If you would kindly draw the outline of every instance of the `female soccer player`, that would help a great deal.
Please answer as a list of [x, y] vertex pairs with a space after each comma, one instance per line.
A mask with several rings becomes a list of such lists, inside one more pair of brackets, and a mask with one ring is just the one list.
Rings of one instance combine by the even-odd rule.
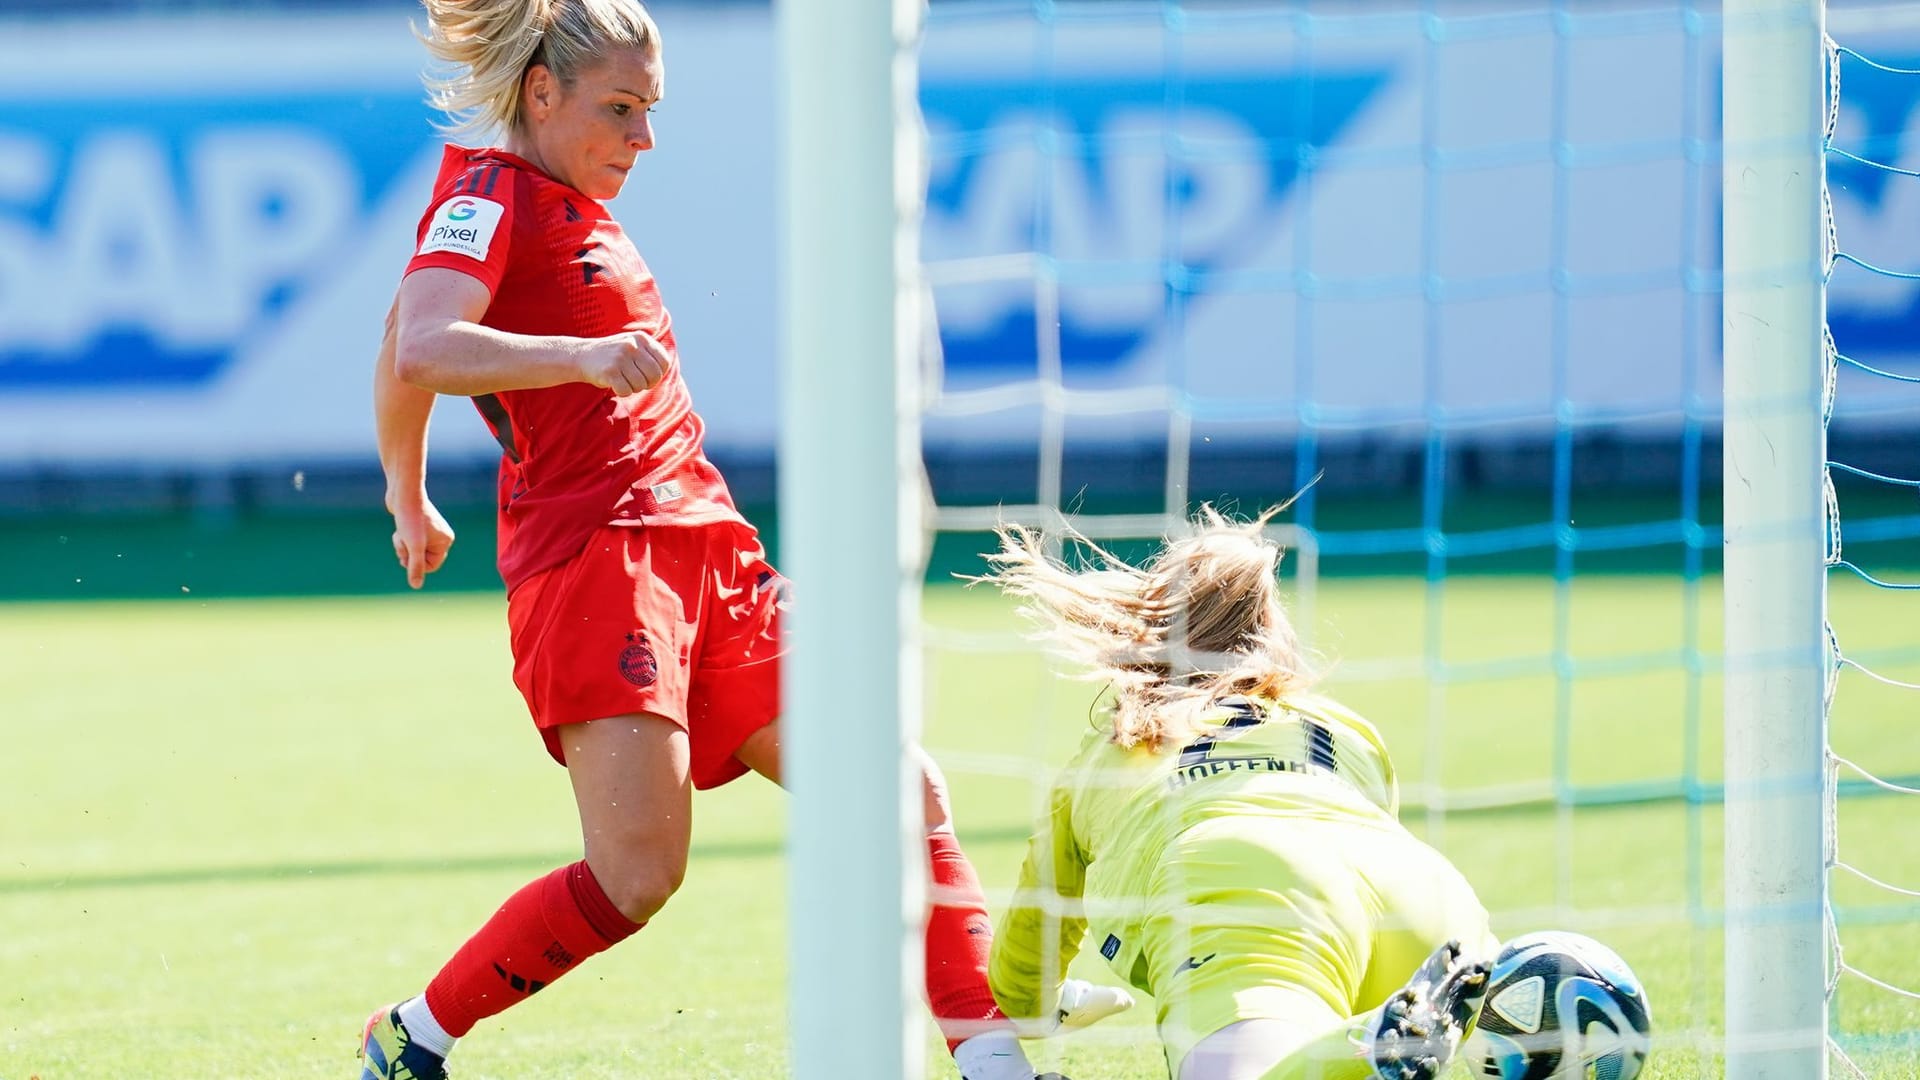
[[[688, 858], [691, 789], [719, 786], [751, 770], [779, 781], [779, 618], [785, 588], [702, 448], [702, 421], [692, 409], [668, 315], [651, 272], [606, 207], [655, 138], [648, 114], [665, 90], [660, 33], [638, 0], [426, 0], [428, 49], [451, 73], [430, 83], [438, 107], [498, 129], [504, 141], [486, 149], [447, 148], [377, 363], [375, 407], [396, 555], [414, 588], [442, 564], [455, 537], [425, 492], [425, 436], [436, 393], [471, 397], [501, 445], [498, 564], [506, 586], [515, 680], [551, 755], [568, 769], [580, 817], [586, 856], [516, 891], [415, 997], [371, 1016], [360, 1043], [367, 1077], [439, 1078], [456, 1039], [638, 930], [680, 886]], [[926, 935], [927, 994], [965, 1080], [1033, 1080], [1033, 1071], [985, 982], [991, 930], [977, 878], [954, 837], [941, 773], [922, 759], [934, 904]]]
[[1003, 1008], [1016, 1019], [1052, 1016], [1063, 970], [1088, 939], [1125, 981], [1153, 995], [1170, 1073], [1179, 1080], [1430, 1078], [1449, 1060], [1479, 1001], [1494, 948], [1486, 912], [1460, 873], [1397, 823], [1397, 781], [1379, 734], [1361, 717], [1310, 690], [1314, 681], [1282, 607], [1276, 575], [1279, 549], [1260, 534], [1266, 519], [1236, 525], [1208, 508], [1191, 536], [1171, 542], [1146, 566], [1135, 568], [1087, 544], [1097, 561], [1081, 570], [1046, 554], [1039, 535], [1007, 528], [987, 579], [1019, 598], [1051, 644], [1113, 690], [1100, 721], [1059, 777], [1029, 847], [1014, 905], [1003, 915], [991, 961], [990, 982]]

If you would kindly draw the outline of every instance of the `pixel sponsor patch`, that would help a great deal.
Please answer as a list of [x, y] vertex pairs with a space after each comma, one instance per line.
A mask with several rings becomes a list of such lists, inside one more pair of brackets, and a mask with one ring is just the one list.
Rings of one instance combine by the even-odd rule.
[[489, 254], [491, 244], [504, 212], [502, 204], [490, 200], [464, 195], [450, 198], [435, 210], [417, 253], [421, 255], [438, 252], [453, 252], [484, 262]]

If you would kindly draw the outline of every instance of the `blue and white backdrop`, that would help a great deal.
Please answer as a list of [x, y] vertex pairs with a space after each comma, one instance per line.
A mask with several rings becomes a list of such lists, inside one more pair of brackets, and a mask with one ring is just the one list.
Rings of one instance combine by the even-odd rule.
[[[1327, 427], [1452, 424], [1467, 437], [1577, 423], [1671, 426], [1712, 412], [1718, 392], [1717, 27], [1680, 6], [1558, 21], [1541, 11], [1490, 2], [1481, 17], [1443, 24], [1383, 15], [1305, 18], [1053, 18], [937, 4], [921, 72], [931, 151], [925, 254], [935, 269], [948, 388], [1030, 377], [1055, 343], [1068, 387], [1165, 386], [1197, 414], [1266, 440], [1306, 422]], [[10, 463], [174, 463], [196, 467], [284, 459], [369, 460], [369, 362], [435, 168], [438, 141], [416, 77], [424, 56], [401, 15], [276, 16], [0, 25], [0, 459]], [[770, 12], [760, 6], [663, 7], [669, 76], [658, 141], [615, 208], [662, 280], [696, 396], [717, 445], [737, 454], [772, 452], [776, 339], [773, 94], [805, 91], [774, 85]], [[1920, 375], [1920, 283], [1841, 269], [1831, 296], [1832, 325], [1845, 353]], [[1881, 265], [1920, 270], [1920, 182], [1871, 169], [1834, 169], [1835, 214], [1850, 249]], [[1920, 78], [1851, 84], [1839, 142], [1895, 166], [1920, 169]], [[1842, 398], [1854, 424], [1914, 424], [1920, 398], [1884, 381]], [[434, 431], [436, 455], [481, 460], [493, 445], [469, 410], [447, 410]], [[1032, 417], [1017, 411], [934, 421], [934, 434], [990, 441], [1021, 438]], [[1920, 38], [1879, 35], [1848, 42], [1898, 66], [1920, 66]], [[1161, 420], [1102, 421], [1111, 436], [1152, 435]]]

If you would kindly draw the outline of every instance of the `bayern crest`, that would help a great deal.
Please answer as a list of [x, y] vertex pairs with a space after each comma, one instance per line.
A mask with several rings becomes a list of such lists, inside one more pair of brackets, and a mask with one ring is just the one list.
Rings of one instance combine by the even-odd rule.
[[658, 677], [658, 663], [644, 632], [637, 631], [627, 634], [628, 643], [621, 653], [619, 659], [619, 668], [624, 678], [636, 686], [644, 688], [653, 684]]

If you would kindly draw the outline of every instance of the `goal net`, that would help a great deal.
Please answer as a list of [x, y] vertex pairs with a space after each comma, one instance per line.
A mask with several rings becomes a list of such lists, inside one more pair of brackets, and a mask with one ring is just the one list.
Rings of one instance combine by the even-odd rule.
[[[911, 59], [918, 112], [901, 113], [900, 143], [925, 159], [924, 214], [904, 292], [929, 297], [938, 335], [905, 391], [932, 494], [911, 648], [928, 747], [953, 781], [958, 823], [996, 907], [1004, 903], [1051, 778], [1086, 731], [1096, 691], [1044, 658], [1004, 600], [954, 581], [981, 570], [996, 522], [1075, 529], [1129, 558], [1146, 556], [1205, 503], [1246, 516], [1298, 495], [1275, 525], [1293, 620], [1328, 672], [1327, 689], [1381, 728], [1401, 777], [1404, 823], [1451, 858], [1478, 890], [1502, 938], [1545, 927], [1583, 931], [1618, 950], [1649, 988], [1657, 1045], [1648, 1076], [1807, 1076], [1806, 1067], [1909, 1076], [1920, 1038], [1909, 957], [1920, 940], [1920, 847], [1906, 840], [1920, 758], [1911, 730], [1920, 653], [1910, 614], [1920, 522], [1920, 263], [1907, 240], [1919, 223], [1920, 22], [1863, 5], [1835, 5], [1829, 50], [1819, 3], [1340, 2], [936, 1], [896, 55]], [[1127, 1016], [1033, 1048], [1035, 1060], [1073, 1075], [1164, 1076], [1151, 1000]], [[1819, 184], [1751, 240], [1722, 167], [1740, 153], [1773, 167], [1830, 169], [1836, 249], [1829, 255]], [[1797, 456], [1746, 503], [1724, 499], [1723, 466], [1777, 433], [1795, 431]], [[1729, 322], [1736, 292], [1797, 286], [1805, 325], [1746, 337]], [[1763, 103], [1737, 119], [1737, 49], [1782, 80], [1812, 126], [1796, 133]], [[1775, 1008], [1728, 984], [1736, 976], [1812, 987]], [[1117, 982], [1090, 942], [1072, 973]], [[1803, 365], [1774, 382], [1754, 381], [1748, 361]], [[1756, 896], [1784, 876], [1798, 891], [1774, 906]], [[1782, 573], [1799, 593], [1748, 595]], [[1740, 400], [1761, 419], [1722, 422]]]

